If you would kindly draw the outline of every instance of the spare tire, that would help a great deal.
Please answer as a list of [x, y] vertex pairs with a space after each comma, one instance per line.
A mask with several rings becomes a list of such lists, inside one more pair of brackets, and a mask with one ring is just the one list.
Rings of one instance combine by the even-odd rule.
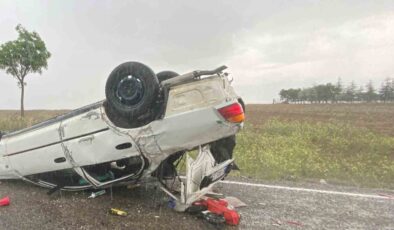
[[157, 72], [157, 77], [159, 82], [161, 82], [177, 76], [179, 76], [179, 74], [173, 71], [162, 71], [158, 73]]
[[150, 111], [153, 104], [157, 97], [159, 89], [159, 85], [158, 80], [154, 72], [147, 66], [141, 63], [135, 62], [126, 62], [116, 67], [110, 74], [107, 80], [105, 90], [108, 107], [112, 109], [112, 114], [110, 118], [112, 121], [111, 117], [115, 118], [122, 117], [128, 120], [128, 123], [135, 123], [141, 116], [145, 117]]

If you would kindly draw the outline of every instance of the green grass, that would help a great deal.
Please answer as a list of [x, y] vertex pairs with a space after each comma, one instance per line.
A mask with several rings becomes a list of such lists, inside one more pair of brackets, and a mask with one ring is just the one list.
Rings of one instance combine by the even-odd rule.
[[293, 121], [281, 121], [271, 118], [259, 129], [254, 129], [247, 125], [238, 136], [235, 154], [236, 161], [242, 171], [233, 175], [241, 175], [270, 180], [315, 180], [324, 179], [329, 182], [350, 184], [360, 186], [394, 188], [394, 137], [386, 136], [374, 133], [364, 128], [357, 128], [346, 124], [320, 123], [313, 123]]
[[10, 117], [6, 119], [2, 118], [0, 118], [0, 131], [7, 131], [7, 132], [16, 130], [31, 126], [32, 125], [35, 123], [33, 118], [23, 118], [16, 116], [18, 117]]

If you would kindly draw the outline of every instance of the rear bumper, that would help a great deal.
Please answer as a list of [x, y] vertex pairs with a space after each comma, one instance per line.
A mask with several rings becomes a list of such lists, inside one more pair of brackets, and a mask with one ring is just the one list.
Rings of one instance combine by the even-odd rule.
[[[163, 152], [175, 152], [181, 150], [189, 150], [201, 145], [209, 143], [217, 140], [226, 137], [236, 134], [242, 127], [243, 123], [235, 123], [227, 122], [217, 111], [216, 107], [214, 107], [210, 107], [181, 114], [165, 118], [161, 124], [159, 125], [152, 124], [152, 128], [155, 133], [155, 138], [160, 148]], [[223, 107], [220, 104], [217, 108]], [[232, 103], [226, 103], [223, 105], [230, 104]]]

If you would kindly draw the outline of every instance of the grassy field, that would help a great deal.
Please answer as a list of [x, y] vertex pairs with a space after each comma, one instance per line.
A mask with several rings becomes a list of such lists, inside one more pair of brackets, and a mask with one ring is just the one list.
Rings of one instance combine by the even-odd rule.
[[40, 122], [62, 114], [66, 113], [66, 110], [50, 110], [52, 111], [44, 110], [35, 110], [25, 111], [25, 117], [21, 119], [19, 111], [11, 110], [0, 110], [0, 131], [7, 132], [13, 131], [34, 125], [35, 124]]
[[394, 188], [394, 105], [390, 104], [314, 105], [291, 105], [279, 104], [277, 105], [248, 105], [247, 110], [247, 120], [244, 131], [238, 137], [238, 144], [236, 148], [235, 157], [242, 171], [237, 174], [271, 180], [304, 180], [317, 181], [323, 179], [330, 183], [341, 183], [357, 186]]
[[[238, 136], [235, 157], [241, 171], [232, 174], [236, 176], [246, 176], [268, 180], [317, 181], [323, 179], [330, 183], [369, 187], [394, 188], [394, 104], [355, 104], [325, 105], [292, 105], [279, 104], [275, 105], [247, 105], [247, 121], [244, 129]], [[27, 111], [25, 119], [18, 118], [18, 111], [0, 111], [0, 130], [13, 130], [25, 127], [65, 112], [66, 111]]]

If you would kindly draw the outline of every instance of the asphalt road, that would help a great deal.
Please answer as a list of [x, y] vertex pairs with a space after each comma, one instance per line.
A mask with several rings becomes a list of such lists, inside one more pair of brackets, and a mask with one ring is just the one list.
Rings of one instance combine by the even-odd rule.
[[[0, 188], [0, 197], [8, 195], [12, 201], [10, 206], [0, 207], [0, 229], [179, 229], [322, 229], [394, 229], [394, 199], [384, 199], [377, 194], [383, 193], [393, 195], [394, 191], [384, 191], [316, 184], [281, 184], [291, 188], [272, 188], [235, 184], [219, 184], [216, 190], [231, 196], [238, 197], [249, 206], [238, 209], [242, 217], [240, 226], [236, 227], [222, 226], [214, 226], [196, 217], [183, 213], [176, 213], [167, 207], [167, 197], [153, 186], [142, 186], [131, 190], [126, 188], [114, 188], [112, 201], [110, 193], [94, 199], [88, 199], [89, 192], [68, 192], [56, 193], [50, 196], [46, 195], [47, 190], [21, 181], [1, 181]], [[367, 197], [339, 194], [321, 193], [316, 191], [290, 190], [294, 187], [299, 187], [322, 190], [339, 191], [351, 193], [373, 194]], [[128, 211], [128, 217], [111, 216], [107, 211], [112, 207]]]

